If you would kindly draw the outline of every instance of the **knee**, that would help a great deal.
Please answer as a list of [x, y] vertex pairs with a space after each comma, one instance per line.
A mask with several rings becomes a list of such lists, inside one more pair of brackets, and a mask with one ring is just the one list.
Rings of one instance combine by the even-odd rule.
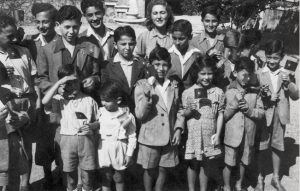
[[152, 168], [154, 169], [145, 169], [145, 172], [143, 173], [145, 173], [149, 176], [153, 178], [157, 177], [158, 175], [158, 169], [156, 168]]
[[110, 186], [111, 182], [113, 178], [113, 175], [111, 171], [112, 170], [104, 169], [102, 173], [102, 182], [103, 186], [111, 187]]
[[116, 171], [113, 176], [113, 179], [115, 183], [123, 183], [124, 182], [123, 173], [121, 172]]

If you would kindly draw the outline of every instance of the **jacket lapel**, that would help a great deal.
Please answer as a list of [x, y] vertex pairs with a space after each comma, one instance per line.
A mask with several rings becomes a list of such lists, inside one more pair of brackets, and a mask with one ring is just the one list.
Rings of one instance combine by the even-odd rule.
[[174, 92], [175, 94], [174, 88], [171, 84], [171, 81], [167, 89], [167, 109], [169, 113], [172, 106], [174, 97]]
[[86, 48], [80, 48], [77, 53], [76, 58], [77, 56], [76, 60], [76, 64], [80, 71], [82, 71], [84, 66], [86, 62], [84, 61], [86, 61], [87, 53], [85, 49]]
[[[132, 88], [135, 84], [135, 83], [138, 79], [139, 73], [140, 73], [138, 64], [135, 60], [132, 65], [131, 81], [131, 83], [130, 81], [131, 85], [130, 87]], [[124, 75], [125, 77], [125, 74]]]
[[114, 72], [116, 76], [119, 76], [120, 80], [120, 82], [128, 88], [129, 88], [129, 85], [127, 79], [123, 70], [121, 66], [120, 62], [113, 62], [112, 67], [112, 71]]
[[269, 85], [269, 90], [270, 88], [271, 93], [274, 93], [274, 88], [272, 84], [271, 78], [269, 72], [263, 72], [265, 73], [264, 77], [265, 75], [265, 82], [267, 83], [264, 83]]
[[154, 88], [155, 94], [158, 95], [159, 99], [158, 97], [158, 103], [157, 103], [161, 108], [167, 112], [168, 112], [167, 107], [163, 100], [162, 96], [159, 90], [155, 84]]
[[53, 71], [58, 71], [58, 69], [61, 65], [62, 67], [62, 53], [63, 52], [59, 51], [53, 54]]
[[183, 74], [183, 79], [187, 73], [194, 62], [195, 60], [195, 56], [193, 56], [193, 53], [191, 56], [186, 62], [183, 69], [184, 69]]

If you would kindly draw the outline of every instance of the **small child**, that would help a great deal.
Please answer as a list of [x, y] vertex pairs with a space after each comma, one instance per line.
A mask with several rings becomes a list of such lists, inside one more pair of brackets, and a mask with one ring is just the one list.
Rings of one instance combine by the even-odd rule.
[[113, 80], [117, 82], [121, 85], [121, 88], [124, 93], [122, 104], [124, 104], [130, 108], [131, 112], [134, 110], [133, 91], [134, 86], [138, 80], [143, 79], [145, 75], [145, 71], [144, 66], [139, 60], [134, 59], [133, 53], [136, 43], [136, 37], [134, 29], [129, 26], [122, 26], [124, 27], [119, 27], [114, 31], [114, 35], [115, 47], [118, 52], [113, 58], [109, 60], [105, 68], [101, 77], [101, 82], [104, 83], [107, 81]]
[[271, 145], [272, 149], [273, 177], [271, 183], [274, 188], [281, 191], [285, 190], [280, 181], [280, 166], [282, 155], [285, 149], [284, 146], [284, 140], [285, 128], [290, 119], [290, 115], [289, 98], [296, 101], [299, 97], [299, 90], [296, 84], [293, 76], [289, 74], [287, 70], [284, 69], [279, 65], [284, 56], [284, 48], [282, 40], [274, 40], [267, 43], [265, 47], [265, 51], [267, 63], [265, 67], [257, 72], [261, 88], [262, 98], [264, 103], [266, 119], [266, 126], [263, 125], [260, 136], [260, 148], [261, 152], [259, 154], [259, 172], [258, 183], [256, 187], [256, 191], [264, 190], [264, 176], [262, 166], [263, 160], [265, 159], [264, 155], [266, 151]]
[[256, 122], [264, 117], [263, 104], [261, 98], [258, 94], [259, 93], [251, 90], [253, 89], [247, 89], [250, 81], [250, 74], [254, 72], [254, 63], [249, 58], [243, 57], [236, 61], [236, 62], [233, 74], [236, 79], [231, 82], [225, 95], [226, 106], [224, 114], [224, 119], [226, 123], [225, 128], [224, 145], [225, 143], [225, 167], [223, 171], [224, 184], [224, 191], [232, 191], [230, 184], [232, 167], [239, 165], [239, 178], [234, 186], [237, 191], [243, 190], [242, 185], [245, 172], [245, 167], [249, 165], [252, 159], [256, 130]]
[[[188, 163], [187, 175], [189, 190], [195, 190], [195, 182], [197, 174], [199, 172], [200, 185], [200, 190], [203, 191], [207, 190], [208, 177], [207, 170], [209, 167], [209, 159], [214, 158], [221, 154], [221, 150], [215, 146], [220, 145], [220, 136], [223, 123], [224, 98], [224, 94], [222, 90], [212, 84], [214, 77], [214, 73], [216, 69], [216, 62], [211, 58], [206, 57], [202, 58], [198, 58], [195, 63], [191, 68], [191, 75], [194, 85], [183, 92], [182, 97], [182, 103], [184, 110], [184, 115], [187, 121], [188, 138], [186, 144], [185, 159]], [[201, 169], [197, 172], [199, 168]]]
[[128, 107], [120, 107], [119, 105], [122, 100], [123, 93], [118, 83], [114, 82], [106, 82], [101, 89], [100, 95], [101, 99], [102, 106], [99, 110], [99, 118], [100, 128], [99, 132], [101, 136], [100, 141], [98, 148], [98, 156], [99, 166], [103, 169], [102, 184], [102, 188], [104, 191], [111, 190], [111, 184], [112, 178], [116, 184], [116, 191], [122, 191], [125, 189], [124, 178], [124, 172], [127, 167], [132, 164], [133, 160], [132, 156], [136, 147], [136, 129], [135, 118], [130, 112]]
[[[83, 184], [83, 190], [88, 191], [92, 190], [92, 184], [93, 172], [96, 168], [96, 161], [94, 139], [94, 132], [99, 128], [99, 124], [97, 121], [97, 115], [98, 105], [92, 98], [80, 92], [80, 81], [77, 75], [77, 68], [70, 64], [62, 65], [58, 70], [58, 76], [59, 80], [48, 90], [43, 99], [42, 102], [45, 106], [46, 113], [50, 114], [53, 113], [59, 115], [60, 119], [61, 129], [60, 133], [61, 137], [60, 146], [63, 166], [63, 170], [66, 174], [67, 186], [68, 191], [73, 191], [77, 186], [77, 171], [78, 165], [81, 169], [81, 176]], [[59, 91], [59, 95], [55, 93]]]
[[137, 119], [141, 121], [141, 127], [138, 138], [139, 144], [138, 156], [137, 163], [141, 165], [144, 169], [144, 186], [146, 191], [153, 190], [153, 186], [155, 183], [155, 190], [163, 190], [168, 168], [175, 167], [179, 162], [177, 149], [177, 145], [179, 145], [184, 123], [184, 119], [182, 118], [182, 114], [178, 113], [180, 103], [178, 82], [166, 76], [171, 66], [171, 59], [167, 49], [158, 46], [150, 52], [149, 60], [155, 72], [155, 76], [150, 77], [148, 80], [144, 79], [138, 82], [135, 89], [135, 100], [136, 104], [135, 111]]
[[192, 26], [190, 22], [186, 20], [181, 19], [174, 22], [172, 29], [173, 46], [169, 49], [169, 51], [171, 56], [171, 60], [172, 66], [169, 72], [169, 75], [177, 75], [182, 82], [183, 82], [184, 88], [185, 90], [193, 85], [191, 81], [190, 72], [189, 72], [191, 67], [194, 63], [196, 59], [200, 56], [200, 50], [199, 50], [193, 46], [190, 45], [189, 42], [192, 38]]

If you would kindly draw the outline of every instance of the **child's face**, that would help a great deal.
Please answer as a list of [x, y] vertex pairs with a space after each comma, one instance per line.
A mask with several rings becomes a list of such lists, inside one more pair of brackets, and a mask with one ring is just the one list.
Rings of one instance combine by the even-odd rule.
[[59, 87], [64, 89], [62, 90], [64, 91], [58, 91], [58, 92], [63, 94], [62, 96], [66, 98], [73, 98], [79, 93], [80, 87], [80, 83], [79, 79], [74, 79], [76, 80], [68, 81], [64, 84]]
[[247, 70], [243, 69], [243, 70], [236, 72], [235, 70], [236, 74], [236, 79], [239, 84], [243, 87], [245, 87], [247, 84], [248, 86], [248, 84], [250, 80], [250, 74]]
[[170, 68], [170, 63], [164, 60], [154, 60], [152, 63], [152, 64], [154, 68], [156, 73], [156, 77], [159, 79], [164, 79], [166, 76]]
[[172, 34], [173, 42], [176, 47], [180, 52], [185, 51], [186, 51], [189, 45], [189, 40], [191, 40], [191, 35], [187, 35], [182, 32], [178, 31], [174, 31]]
[[202, 17], [202, 21], [206, 32], [209, 33], [214, 33], [217, 29], [218, 24], [219, 26], [219, 22], [216, 16], [213, 15], [208, 13], [208, 15], [207, 13], [203, 19]]
[[117, 111], [118, 109], [118, 100], [113, 99], [109, 101], [104, 101], [106, 100], [101, 99], [101, 103], [106, 110], [112, 112]]
[[15, 36], [17, 31], [16, 26], [10, 25], [9, 25], [6, 27], [1, 29], [0, 32], [0, 46], [4, 48], [8, 46], [15, 38]]
[[96, 7], [92, 6], [90, 8], [89, 6], [86, 10], [85, 16], [87, 20], [91, 27], [95, 29], [100, 28], [103, 24], [103, 18], [104, 14], [103, 10], [100, 9]]
[[210, 67], [205, 67], [200, 71], [198, 73], [198, 78], [197, 83], [203, 86], [204, 87], [208, 87], [212, 84], [214, 73], [212, 68]]
[[61, 35], [66, 41], [70, 43], [74, 43], [76, 39], [79, 32], [80, 26], [81, 26], [81, 22], [80, 22], [75, 19], [71, 20], [66, 20], [61, 23], [56, 23], [59, 28], [59, 31]]
[[135, 47], [136, 43], [133, 39], [134, 38], [125, 35], [124, 34], [116, 44], [115, 42], [115, 47], [118, 51], [118, 52], [121, 56], [127, 60], [129, 60], [131, 59], [133, 55], [133, 51]]
[[281, 57], [280, 53], [274, 53], [270, 55], [266, 55], [266, 59], [267, 65], [270, 69], [270, 70], [274, 70], [278, 69], [280, 65], [280, 61], [282, 60], [282, 55]]
[[35, 20], [36, 26], [40, 34], [44, 35], [42, 36], [48, 36], [46, 35], [52, 34], [56, 31], [54, 29], [55, 25], [55, 21], [51, 18], [51, 14], [50, 11], [44, 11], [46, 12], [41, 12], [37, 14], [36, 15]]
[[157, 28], [161, 28], [166, 26], [168, 18], [168, 13], [166, 9], [166, 6], [162, 5], [154, 5], [152, 8], [151, 17], [152, 21]]

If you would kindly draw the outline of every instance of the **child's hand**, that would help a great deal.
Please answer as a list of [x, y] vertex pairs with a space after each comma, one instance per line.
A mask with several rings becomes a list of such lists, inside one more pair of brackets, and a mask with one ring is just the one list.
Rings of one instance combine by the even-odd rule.
[[8, 66], [7, 65], [6, 69], [8, 77], [11, 78], [13, 76], [14, 72], [14, 67]]
[[245, 93], [244, 91], [240, 91], [236, 94], [236, 98], [238, 101], [239, 102], [244, 99]]
[[90, 124], [86, 124], [84, 125], [78, 129], [78, 133], [80, 133], [80, 135], [85, 135], [89, 134], [92, 129], [91, 128]]
[[291, 82], [290, 77], [288, 74], [283, 74], [282, 76], [283, 84], [286, 88], [290, 83]]
[[87, 77], [89, 78], [85, 78], [82, 82], [84, 88], [86, 88], [93, 89], [95, 86], [96, 82], [94, 81], [96, 81], [94, 77]]
[[133, 162], [132, 156], [127, 156], [127, 154], [124, 162], [125, 167], [126, 167], [130, 166]]
[[247, 112], [249, 110], [249, 106], [246, 100], [245, 99], [241, 99], [243, 100], [239, 101], [239, 106], [238, 106], [240, 111], [245, 112]]
[[5, 108], [0, 109], [0, 120], [4, 120], [7, 116], [8, 115], [8, 111], [7, 107], [3, 107]]
[[275, 102], [277, 102], [279, 99], [279, 95], [275, 93], [274, 92], [271, 96], [271, 97], [270, 101]]
[[177, 128], [174, 134], [171, 144], [174, 146], [176, 146], [180, 144], [181, 138], [181, 129], [179, 128]]
[[145, 96], [148, 102], [152, 101], [151, 100], [151, 91], [150, 90], [146, 90], [148, 91], [144, 93]]
[[214, 145], [219, 145], [220, 143], [220, 138], [217, 134], [213, 134], [215, 135], [212, 135], [211, 139], [211, 143]]
[[261, 87], [261, 91], [264, 96], [267, 96], [269, 91], [270, 91], [269, 86], [270, 85], [264, 85]]
[[76, 76], [70, 75], [72, 76], [66, 76], [58, 81], [59, 85], [63, 85], [68, 81], [70, 81], [78, 79]]

